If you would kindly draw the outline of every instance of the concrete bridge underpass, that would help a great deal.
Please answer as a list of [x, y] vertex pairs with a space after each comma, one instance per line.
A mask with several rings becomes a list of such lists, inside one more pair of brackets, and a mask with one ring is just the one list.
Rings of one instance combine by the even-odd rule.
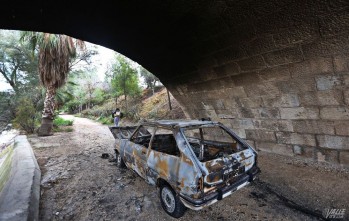
[[136, 61], [159, 77], [185, 109], [186, 114], [192, 118], [207, 117], [220, 121], [232, 127], [258, 149], [293, 156], [297, 155], [316, 160], [349, 165], [349, 4], [347, 0], [217, 0], [175, 1], [165, 0], [97, 2], [92, 4], [66, 0], [58, 1], [23, 1], [13, 0], [3, 5], [0, 15], [0, 28], [37, 31], [65, 34], [113, 49]]

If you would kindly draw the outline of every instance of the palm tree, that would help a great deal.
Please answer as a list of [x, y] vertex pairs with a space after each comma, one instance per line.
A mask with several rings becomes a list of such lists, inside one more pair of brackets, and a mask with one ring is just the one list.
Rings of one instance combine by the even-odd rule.
[[38, 136], [47, 136], [52, 135], [53, 122], [56, 90], [65, 84], [70, 68], [69, 64], [72, 58], [76, 57], [76, 48], [77, 46], [83, 49], [85, 45], [83, 41], [74, 39], [70, 36], [46, 33], [27, 32], [23, 32], [21, 36], [21, 41], [29, 41], [31, 44], [33, 52], [37, 47], [39, 51], [38, 68], [41, 83], [46, 89], [46, 95], [44, 103], [44, 108], [42, 114], [42, 120], [41, 125], [38, 131]]

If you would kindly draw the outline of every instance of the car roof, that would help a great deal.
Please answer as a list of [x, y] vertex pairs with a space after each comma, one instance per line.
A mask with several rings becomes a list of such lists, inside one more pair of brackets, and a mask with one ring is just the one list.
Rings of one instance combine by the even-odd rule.
[[154, 125], [168, 127], [187, 127], [193, 126], [212, 125], [217, 125], [218, 123], [218, 122], [202, 120], [158, 120], [156, 121], [148, 121], [141, 124], [144, 125]]

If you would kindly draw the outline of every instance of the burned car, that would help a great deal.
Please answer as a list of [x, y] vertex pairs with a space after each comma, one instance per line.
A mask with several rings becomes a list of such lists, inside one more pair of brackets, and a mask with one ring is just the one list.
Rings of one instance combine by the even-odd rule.
[[230, 195], [235, 191], [245, 186], [255, 179], [260, 170], [257, 165], [257, 152], [230, 129], [218, 122], [201, 120], [175, 121], [160, 120], [153, 122], [145, 122], [136, 127], [109, 127], [116, 139], [115, 150], [118, 166], [130, 168], [150, 184], [155, 185], [160, 189], [160, 199], [163, 209], [170, 215], [177, 218], [182, 216], [187, 208], [199, 210], [216, 202]]

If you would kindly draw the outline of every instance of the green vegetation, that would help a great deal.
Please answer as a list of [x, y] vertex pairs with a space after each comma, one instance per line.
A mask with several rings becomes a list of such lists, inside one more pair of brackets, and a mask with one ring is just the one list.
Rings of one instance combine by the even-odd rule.
[[[57, 61], [56, 59], [49, 65], [39, 58], [44, 56], [46, 53], [53, 54], [55, 49], [50, 48], [48, 42], [63, 38], [57, 35], [51, 35], [40, 33], [34, 33], [4, 30], [0, 30], [0, 74], [3, 80], [11, 86], [10, 90], [0, 92], [0, 129], [12, 121], [16, 127], [28, 133], [34, 133], [40, 125], [41, 112], [44, 108], [45, 92], [45, 88], [50, 87], [51, 93], [48, 89], [45, 97], [50, 96], [50, 101], [46, 100], [45, 104], [53, 107], [49, 110], [45, 109], [44, 114], [53, 119], [54, 115], [53, 106], [59, 107], [71, 99], [68, 92], [64, 90], [59, 90], [55, 91], [55, 89], [64, 84], [67, 73], [62, 73], [53, 63]], [[68, 66], [68, 70], [80, 71], [85, 66], [77, 66], [79, 62], [89, 63], [89, 59], [96, 53], [92, 48], [80, 53], [74, 53], [69, 44], [69, 54], [74, 56], [69, 59]], [[22, 41], [20, 41], [21, 33], [27, 34], [29, 38], [25, 38], [22, 34]], [[44, 44], [44, 48], [38, 47], [36, 43]], [[57, 101], [54, 101], [55, 95], [56, 93]], [[37, 71], [40, 70], [40, 78]], [[68, 39], [65, 39], [66, 44]]]
[[69, 127], [55, 127], [54, 125], [53, 130], [55, 132], [73, 132], [73, 128]]
[[13, 149], [13, 145], [11, 145], [7, 147], [6, 150], [2, 151], [3, 154], [0, 155], [0, 160], [4, 160], [3, 161], [0, 167], [0, 192], [2, 190], [10, 175], [12, 161]]
[[[18, 127], [25, 130], [29, 133], [33, 132], [33, 124], [34, 122], [32, 113], [28, 114], [23, 114], [31, 119], [25, 119], [26, 122], [22, 123], [20, 122], [20, 118], [24, 119], [24, 115], [18, 117], [19, 109], [26, 109], [24, 102], [30, 106], [28, 108], [31, 112], [33, 107], [38, 112], [43, 106], [43, 97], [42, 88], [39, 84], [39, 77], [37, 73], [37, 63], [38, 61], [36, 56], [32, 56], [33, 54], [29, 43], [24, 42], [20, 44], [20, 32], [14, 31], [2, 30], [0, 33], [0, 74], [11, 87], [12, 90], [0, 92], [0, 127], [3, 127], [11, 121], [11, 120], [16, 119], [15, 125], [20, 126]], [[23, 124], [24, 128], [21, 127], [19, 123]]]
[[[137, 122], [143, 119], [184, 119], [185, 117], [183, 112], [180, 106], [176, 100], [172, 96], [173, 104], [173, 108], [174, 109], [170, 110], [168, 104], [167, 90], [163, 87], [155, 87], [155, 91], [154, 96], [151, 89], [147, 89], [143, 90], [142, 95], [138, 97], [135, 97], [129, 101], [130, 105], [128, 112], [124, 112], [126, 117], [120, 121], [122, 122]], [[77, 117], [84, 117], [98, 121], [104, 124], [113, 124], [113, 120], [111, 116], [111, 110], [113, 110], [114, 100], [109, 98], [103, 105], [97, 105], [90, 109], [85, 110], [80, 113]], [[118, 102], [120, 107], [124, 107], [126, 101], [122, 101]]]
[[16, 116], [14, 120], [13, 121], [14, 125], [22, 129], [28, 133], [33, 133], [36, 127], [36, 126], [39, 122], [39, 117], [33, 104], [30, 100], [24, 97], [19, 99], [18, 106], [16, 110]]
[[73, 130], [73, 128], [71, 127], [73, 124], [74, 120], [67, 120], [62, 118], [58, 116], [54, 118], [53, 125], [53, 131], [56, 132], [72, 132]]
[[12, 88], [15, 93], [22, 93], [30, 88], [30, 86], [34, 85], [38, 83], [37, 68], [37, 56], [36, 52], [33, 53], [31, 49], [30, 43], [26, 42], [21, 43], [19, 40], [19, 32], [13, 31], [0, 31], [0, 71], [1, 75], [5, 78], [6, 82], [10, 84]]
[[[116, 53], [114, 59], [110, 61], [104, 80], [99, 79], [98, 74], [100, 72], [98, 64], [91, 63], [91, 59], [96, 53], [96, 46], [87, 45], [83, 50], [76, 50], [75, 48], [83, 45], [81, 41], [76, 41], [68, 36], [44, 33], [5, 31], [0, 31], [0, 73], [4, 79], [13, 89], [0, 93], [0, 129], [12, 121], [16, 127], [27, 133], [37, 132], [41, 135], [53, 134], [49, 131], [58, 132], [67, 132], [72, 131], [72, 122], [57, 117], [59, 113], [63, 112], [93, 119], [104, 124], [113, 124], [111, 114], [114, 109], [119, 107], [124, 115], [124, 121], [136, 121], [150, 118], [155, 119], [168, 118], [173, 119], [183, 115], [180, 109], [170, 110], [168, 104], [169, 99], [166, 95], [166, 91], [157, 78], [146, 69], [120, 54]], [[77, 65], [83, 61], [83, 65]], [[50, 59], [55, 57], [59, 59]]]
[[73, 124], [73, 120], [67, 120], [60, 117], [56, 117], [53, 122], [54, 125], [57, 126], [72, 126]]
[[140, 69], [140, 74], [144, 79], [145, 83], [147, 87], [148, 88], [152, 90], [152, 94], [154, 95], [154, 91], [156, 86], [156, 83], [159, 82], [159, 79], [154, 75], [144, 68], [142, 66]]
[[29, 42], [29, 43], [34, 53], [38, 49], [38, 67], [41, 84], [45, 87], [46, 93], [42, 117], [41, 125], [38, 131], [38, 136], [46, 136], [51, 135], [53, 127], [55, 100], [56, 90], [62, 87], [65, 83], [71, 68], [71, 61], [77, 56], [76, 47], [80, 47], [82, 51], [85, 45], [83, 41], [77, 40], [65, 35], [52, 34], [48, 33], [28, 32], [26, 31], [21, 33], [21, 42]]
[[7, 146], [4, 150], [3, 148], [0, 152], [0, 159], [4, 157], [7, 153], [10, 153], [13, 149], [13, 145], [11, 145]]
[[109, 118], [107, 117], [99, 117], [101, 118], [97, 118], [96, 120], [101, 123], [104, 124], [111, 124], [113, 122], [113, 118], [112, 120], [109, 116]]
[[112, 74], [111, 85], [114, 92], [114, 95], [119, 96], [123, 95], [125, 103], [125, 109], [127, 113], [128, 108], [128, 104], [127, 97], [130, 96], [134, 97], [140, 95], [141, 90], [139, 86], [139, 80], [136, 69], [134, 69], [131, 65], [130, 61], [129, 61], [124, 57], [120, 55], [119, 54], [116, 58], [116, 63], [114, 63], [112, 70]]

